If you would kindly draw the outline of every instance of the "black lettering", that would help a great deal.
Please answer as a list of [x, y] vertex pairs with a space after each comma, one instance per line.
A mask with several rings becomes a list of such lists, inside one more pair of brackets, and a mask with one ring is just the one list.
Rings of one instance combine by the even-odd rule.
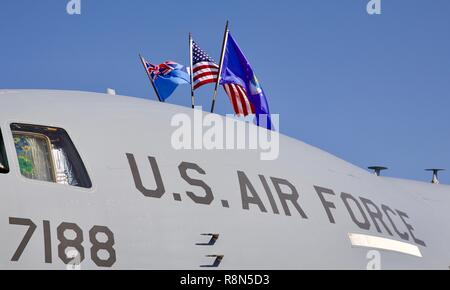
[[[342, 192], [341, 194], [341, 198], [345, 205], [353, 221], [358, 227], [362, 229], [369, 230], [370, 228], [370, 223], [361, 206], [356, 198], [355, 198], [351, 195], [347, 193]], [[349, 203], [347, 201], [352, 200], [354, 204], [358, 207], [360, 213], [364, 220], [363, 222], [360, 221], [356, 218], [354, 213]]]
[[390, 222], [394, 230], [399, 236], [401, 238], [408, 241], [409, 240], [409, 236], [407, 232], [401, 233], [400, 232], [393, 221], [389, 213], [391, 213], [396, 216], [396, 213], [386, 205], [382, 205], [382, 209], [385, 214]]
[[165, 191], [164, 185], [162, 179], [158, 165], [155, 158], [150, 156], [148, 157], [153, 173], [155, 180], [157, 186], [155, 190], [146, 189], [143, 185], [141, 177], [135, 159], [134, 155], [128, 153], [126, 154], [136, 187], [144, 196], [156, 198], [161, 198]]
[[[69, 223], [63, 222], [58, 226], [57, 231], [57, 237], [60, 242], [58, 246], [58, 255], [63, 262], [67, 265], [74, 261], [74, 265], [78, 265], [84, 260], [85, 256], [83, 244], [83, 232], [81, 228], [77, 224], [73, 223]], [[69, 238], [65, 236], [65, 231], [71, 231], [75, 233], [75, 238]], [[77, 251], [71, 255], [67, 255], [71, 253], [67, 249], [74, 249]]]
[[[383, 233], [382, 232], [377, 222], [377, 220], [382, 224], [388, 233], [389, 235], [393, 236], [393, 234], [392, 233], [383, 220], [383, 215], [379, 208], [370, 200], [365, 198], [359, 197], [362, 202], [373, 222], [376, 228], [379, 233]], [[371, 209], [372, 206], [374, 210]]]
[[[262, 212], [266, 213], [267, 211], [264, 205], [253, 186], [248, 178], [244, 172], [240, 171], [237, 172], [239, 181], [241, 194], [242, 202], [243, 209], [248, 210], [249, 210], [249, 204], [253, 204], [257, 205]], [[248, 195], [248, 193], [247, 189], [251, 192], [251, 196]]]
[[15, 262], [19, 261], [20, 258], [22, 254], [27, 246], [37, 227], [30, 219], [17, 218], [11, 217], [9, 219], [9, 224], [14, 225], [16, 225], [27, 226], [28, 228], [23, 238], [13, 256], [11, 260], [11, 261]]
[[52, 263], [52, 249], [51, 240], [50, 225], [50, 221], [44, 220], [43, 223], [44, 243], [45, 263]]
[[279, 212], [278, 208], [271, 191], [269, 186], [264, 176], [263, 175], [259, 175], [261, 181], [265, 190], [272, 208], [273, 213], [275, 214], [279, 214]]
[[[284, 179], [277, 178], [271, 177], [272, 182], [278, 194], [281, 203], [287, 216], [291, 216], [291, 214], [287, 203], [288, 199], [294, 206], [298, 212], [302, 217], [302, 218], [306, 219], [308, 218], [305, 213], [300, 206], [297, 201], [299, 197], [299, 195], [295, 187], [288, 181]], [[286, 193], [282, 192], [281, 187], [280, 185], [284, 185], [290, 188], [290, 193]]]
[[[92, 260], [97, 266], [102, 267], [112, 267], [116, 260], [116, 252], [114, 248], [115, 241], [113, 232], [107, 227], [103, 226], [94, 226], [89, 232], [89, 236], [92, 246], [90, 250]], [[103, 233], [107, 237], [106, 241], [100, 241], [96, 238], [98, 233]], [[108, 253], [108, 258], [102, 258], [99, 254], [100, 250]]]
[[322, 203], [327, 215], [330, 222], [331, 223], [335, 224], [335, 220], [331, 212], [330, 208], [336, 209], [336, 207], [333, 203], [326, 200], [323, 194], [324, 193], [335, 196], [334, 195], [336, 194], [333, 191], [333, 190], [317, 186], [314, 186], [315, 189]]
[[413, 233], [414, 229], [412, 226], [405, 221], [405, 218], [408, 218], [409, 220], [409, 216], [405, 213], [401, 211], [397, 210], [396, 210], [400, 217], [403, 222], [407, 228], [409, 232], [415, 243], [420, 245], [426, 247], [426, 246], [425, 242], [421, 240], [416, 238]]
[[194, 163], [182, 162], [178, 167], [182, 178], [189, 184], [195, 186], [203, 188], [205, 192], [205, 196], [198, 196], [194, 193], [186, 190], [186, 193], [195, 203], [207, 205], [211, 204], [214, 199], [213, 193], [211, 189], [204, 181], [196, 179], [190, 178], [187, 173], [187, 170], [194, 170], [203, 175], [207, 174], [200, 166]]

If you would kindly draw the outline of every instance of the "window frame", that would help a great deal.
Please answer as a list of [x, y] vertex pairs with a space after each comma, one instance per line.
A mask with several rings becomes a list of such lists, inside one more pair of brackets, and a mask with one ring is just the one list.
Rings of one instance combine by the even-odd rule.
[[[45, 125], [41, 125], [40, 123], [30, 122], [25, 122], [16, 120], [8, 122], [8, 132], [12, 142], [13, 152], [15, 157], [14, 161], [17, 166], [17, 174], [22, 178], [27, 181], [32, 182], [37, 182], [55, 186], [65, 186], [73, 190], [86, 191], [90, 192], [94, 190], [94, 184], [88, 171], [88, 168], [79, 151], [68, 132], [65, 128], [61, 126]], [[18, 130], [14, 130], [13, 127], [14, 125], [29, 127], [27, 126], [32, 126], [40, 128], [52, 129], [56, 131], [60, 130], [67, 138], [66, 140], [70, 146], [75, 156], [74, 156], [80, 164], [82, 172], [81, 171], [82, 177], [84, 181], [84, 185], [80, 186], [67, 184], [62, 184], [57, 182], [56, 171], [53, 154], [49, 154], [52, 161], [52, 174], [55, 174], [54, 181], [48, 181], [36, 179], [29, 178], [23, 175], [21, 172], [17, 151], [14, 140], [14, 133], [27, 134], [33, 134], [42, 135], [39, 133], [26, 131], [28, 129], [24, 129], [24, 131]], [[41, 134], [50, 141], [50, 149], [53, 146], [47, 135]], [[11, 166], [9, 166], [9, 170], [11, 173]]]
[[0, 126], [0, 162], [1, 166], [0, 167], [0, 173], [1, 175], [5, 175], [9, 173], [10, 172], [10, 168], [9, 164], [7, 151], [6, 146], [5, 139], [3, 135], [3, 131]]

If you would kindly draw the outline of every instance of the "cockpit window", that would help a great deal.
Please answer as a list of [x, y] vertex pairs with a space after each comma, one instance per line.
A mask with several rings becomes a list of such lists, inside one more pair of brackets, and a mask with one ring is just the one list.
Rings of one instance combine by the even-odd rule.
[[80, 157], [68, 135], [64, 129], [58, 128], [21, 124], [12, 124], [11, 127], [18, 159], [21, 174], [25, 177], [31, 179], [87, 188], [92, 186], [90, 179]]
[[2, 133], [0, 129], [0, 174], [5, 174], [9, 172], [9, 168], [7, 159], [6, 152], [5, 148]]
[[27, 132], [13, 132], [14, 141], [17, 153], [21, 174], [27, 178], [45, 181], [56, 182], [55, 171], [53, 165], [54, 163], [52, 159], [51, 148], [51, 144], [49, 139], [46, 135]]

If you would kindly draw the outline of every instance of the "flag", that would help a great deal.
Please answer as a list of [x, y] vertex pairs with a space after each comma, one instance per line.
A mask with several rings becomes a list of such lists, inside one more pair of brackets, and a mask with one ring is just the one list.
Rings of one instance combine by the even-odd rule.
[[232, 84], [226, 83], [227, 84], [222, 84], [233, 106], [236, 115], [240, 115], [245, 116], [256, 113], [255, 112], [254, 107], [250, 102], [245, 91], [242, 86], [236, 84]]
[[192, 56], [193, 86], [194, 90], [206, 84], [211, 83], [215, 83], [217, 80], [219, 72], [219, 66], [215, 62], [213, 58], [212, 58], [204, 51], [193, 41], [192, 44]]
[[163, 101], [169, 97], [179, 85], [184, 84], [190, 84], [190, 77], [185, 67], [175, 62], [171, 61], [167, 61], [161, 64], [157, 65], [151, 64], [143, 58], [142, 59], [148, 74], [155, 87], [159, 96]]
[[[251, 66], [241, 50], [231, 35], [232, 34], [228, 34], [221, 71], [220, 82], [221, 85], [232, 84], [240, 86], [244, 92], [250, 103], [256, 116], [257, 124], [261, 126], [263, 125], [268, 129], [272, 129], [272, 125], [271, 121], [269, 108], [266, 96]], [[267, 124], [261, 124], [260, 123], [260, 115], [263, 115], [267, 117]], [[240, 96], [242, 94], [238, 92]]]
[[[193, 41], [192, 47], [193, 67], [193, 72], [194, 90], [206, 84], [216, 82], [219, 72], [219, 67], [212, 58]], [[236, 115], [241, 115], [246, 116], [254, 113], [253, 107], [249, 101], [243, 88], [236, 84], [225, 84], [223, 86], [232, 104]]]

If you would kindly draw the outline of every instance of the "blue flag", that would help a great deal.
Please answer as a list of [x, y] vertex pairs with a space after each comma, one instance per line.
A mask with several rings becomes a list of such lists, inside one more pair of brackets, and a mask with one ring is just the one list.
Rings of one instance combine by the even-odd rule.
[[[251, 66], [241, 50], [231, 35], [229, 33], [226, 45], [221, 74], [220, 85], [233, 84], [241, 86], [244, 90], [248, 99], [253, 107], [256, 115], [257, 125], [266, 127], [268, 129], [272, 129], [272, 123], [270, 117], [270, 112], [268, 103], [264, 92]], [[260, 115], [267, 115], [267, 124], [260, 124]]]
[[185, 67], [175, 62], [171, 61], [167, 61], [161, 64], [157, 65], [152, 64], [147, 61], [144, 58], [143, 61], [147, 70], [148, 74], [152, 80], [160, 97], [162, 101], [166, 100], [175, 90], [179, 85], [184, 84], [190, 84], [190, 77]]

